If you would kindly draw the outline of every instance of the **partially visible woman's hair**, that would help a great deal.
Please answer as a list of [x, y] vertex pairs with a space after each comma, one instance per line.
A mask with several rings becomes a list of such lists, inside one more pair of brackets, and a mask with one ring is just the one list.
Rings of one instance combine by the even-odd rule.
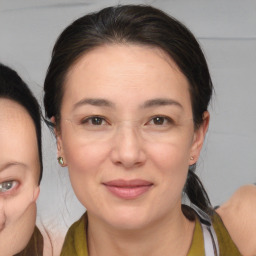
[[8, 67], [0, 63], [0, 99], [3, 98], [9, 99], [21, 105], [28, 113], [32, 119], [35, 126], [36, 133], [37, 139], [38, 150], [40, 165], [40, 170], [39, 183], [40, 183], [42, 176], [43, 169], [42, 154], [41, 131], [41, 114], [40, 107], [36, 99], [31, 92], [26, 84], [15, 71]]
[[[86, 15], [76, 20], [63, 31], [59, 37], [53, 49], [51, 62], [49, 66], [45, 80], [44, 87], [45, 94], [44, 99], [45, 110], [47, 118], [55, 117], [57, 128], [61, 117], [60, 112], [65, 86], [65, 82], [69, 69], [86, 53], [97, 47], [108, 44], [133, 44], [150, 46], [159, 48], [166, 52], [175, 62], [183, 74], [189, 81], [194, 123], [195, 129], [197, 129], [203, 121], [203, 114], [207, 109], [212, 93], [213, 87], [207, 64], [203, 53], [197, 41], [193, 35], [183, 24], [159, 10], [149, 6], [135, 5], [125, 5], [123, 6], [109, 7], [97, 12]], [[184, 190], [192, 202], [206, 212], [211, 214], [211, 204], [204, 188], [194, 171], [190, 170]], [[186, 211], [184, 209], [184, 214], [189, 217]]]

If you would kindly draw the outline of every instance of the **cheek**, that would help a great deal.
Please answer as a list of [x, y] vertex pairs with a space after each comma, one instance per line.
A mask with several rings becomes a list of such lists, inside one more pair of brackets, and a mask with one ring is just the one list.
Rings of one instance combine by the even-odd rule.
[[93, 184], [92, 180], [97, 182], [99, 182], [100, 176], [99, 174], [103, 171], [103, 164], [108, 161], [109, 147], [109, 143], [96, 143], [98, 142], [90, 143], [82, 143], [78, 141], [74, 140], [63, 140], [63, 148], [68, 168], [71, 183], [74, 190], [78, 198], [81, 191], [84, 193], [88, 190], [90, 190], [91, 185]]
[[5, 253], [2, 255], [13, 255], [23, 250], [29, 241], [32, 235], [35, 226], [36, 216], [36, 205], [33, 199], [34, 197], [34, 190], [35, 189], [31, 188], [26, 190], [20, 191], [18, 195], [2, 198], [4, 201], [3, 209], [5, 220], [4, 226], [0, 234], [0, 251]]
[[109, 147], [110, 147], [109, 143], [99, 143], [95, 142], [91, 143], [86, 143], [79, 141], [75, 139], [70, 140], [70, 139], [67, 135], [65, 140], [63, 136], [63, 148], [65, 156], [71, 176], [75, 175], [85, 175], [90, 173], [94, 173], [98, 172], [102, 163], [105, 162], [109, 153]]
[[160, 186], [161, 183], [161, 193], [162, 198], [169, 198], [171, 194], [175, 198], [179, 199], [183, 188], [185, 184], [189, 167], [188, 162], [190, 149], [189, 144], [183, 143], [155, 143], [153, 148], [151, 144], [151, 150], [148, 151], [148, 156], [149, 154], [153, 165], [158, 172], [157, 178], [157, 182]]
[[188, 170], [188, 160], [190, 155], [190, 151], [191, 145], [187, 143], [182, 143], [182, 141], [178, 142], [155, 143], [154, 142], [154, 146], [150, 145], [148, 145], [148, 154], [155, 165], [157, 165], [159, 169], [172, 171], [175, 172], [179, 172], [183, 170], [183, 169]]
[[5, 211], [6, 219], [7, 223], [12, 222], [18, 221], [25, 213], [29, 207], [33, 204], [34, 204], [34, 189], [32, 188], [28, 188], [30, 189], [24, 189], [17, 195], [13, 197], [7, 197], [5, 200]]
[[15, 216], [8, 215], [7, 218], [4, 229], [0, 233], [0, 249], [1, 255], [15, 255], [24, 249], [28, 243], [32, 235], [35, 226], [36, 216], [36, 203], [31, 203], [20, 216], [11, 213]]
[[98, 186], [94, 185], [100, 183], [102, 175], [106, 169], [105, 161], [108, 161], [109, 144], [103, 145], [105, 144], [99, 143], [100, 144], [94, 143], [87, 144], [75, 143], [73, 140], [73, 143], [65, 144], [64, 148], [66, 160], [68, 164], [68, 168], [70, 180], [74, 191], [79, 201], [88, 209], [90, 209], [90, 206], [93, 204], [95, 196], [100, 200], [101, 195]]

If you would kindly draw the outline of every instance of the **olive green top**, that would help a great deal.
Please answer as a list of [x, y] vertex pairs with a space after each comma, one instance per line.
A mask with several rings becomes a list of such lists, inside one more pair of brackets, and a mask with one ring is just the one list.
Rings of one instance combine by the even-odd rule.
[[[61, 256], [88, 256], [87, 240], [85, 231], [87, 228], [87, 216], [85, 213], [81, 218], [70, 227], [66, 236], [62, 250]], [[219, 244], [220, 256], [241, 256], [241, 255], [232, 240], [219, 216], [215, 213], [212, 218], [213, 226], [217, 236]], [[202, 229], [199, 220], [196, 218], [194, 233], [190, 249], [189, 248], [188, 256], [205, 256], [204, 247], [204, 241]]]
[[[33, 234], [28, 244], [25, 249], [21, 252], [15, 255], [16, 256], [43, 256], [43, 238], [38, 228], [36, 226], [33, 233]], [[72, 255], [71, 253], [70, 255]]]
[[[212, 218], [212, 221], [214, 229], [216, 233], [219, 245], [220, 256], [242, 256], [241, 254], [232, 240], [221, 219], [217, 213], [215, 213]], [[202, 229], [200, 223], [198, 219], [196, 219], [196, 221], [193, 238], [192, 241], [188, 256], [205, 256], [204, 245], [204, 241]]]

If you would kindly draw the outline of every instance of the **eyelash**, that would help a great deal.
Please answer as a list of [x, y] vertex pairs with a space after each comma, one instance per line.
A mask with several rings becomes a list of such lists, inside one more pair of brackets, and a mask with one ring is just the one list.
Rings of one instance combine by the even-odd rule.
[[[0, 183], [0, 194], [5, 194], [9, 193], [13, 190], [17, 188], [18, 184], [19, 184], [18, 181], [12, 180], [8, 180], [10, 181], [5, 181]], [[7, 184], [7, 186], [10, 185], [11, 182], [11, 187], [9, 188], [4, 188]]]
[[153, 123], [155, 119], [156, 122], [158, 118], [158, 122], [159, 120], [163, 121], [163, 123], [157, 124], [155, 122], [154, 125], [159, 126], [163, 126], [167, 124], [167, 125], [170, 124], [174, 124], [174, 120], [171, 118], [167, 116], [159, 115], [155, 115], [157, 116], [153, 116], [147, 124], [151, 124], [149, 123], [153, 121]]
[[[101, 126], [104, 125], [110, 125], [110, 122], [106, 120], [106, 118], [105, 117], [96, 115], [97, 116], [93, 116], [87, 117], [81, 120], [80, 124], [83, 125]], [[156, 115], [152, 117], [151, 117], [149, 121], [144, 124], [146, 125], [150, 125], [150, 122], [155, 121], [160, 121], [159, 125], [155, 123], [151, 125], [162, 126], [163, 126], [167, 124], [174, 124], [174, 120], [171, 118], [167, 116], [161, 115]], [[92, 123], [95, 122], [93, 121], [98, 122], [98, 124]], [[104, 122], [104, 124], [101, 123]], [[161, 120], [162, 122], [161, 124]]]
[[[83, 125], [93, 125], [98, 126], [102, 125], [102, 121], [105, 121], [106, 123], [105, 125], [110, 123], [105, 120], [107, 119], [101, 116], [90, 116], [88, 117], [87, 117], [81, 120], [80, 124]], [[95, 124], [91, 123], [93, 122], [93, 118], [95, 122], [97, 118], [98, 120], [99, 122], [100, 120], [100, 124]]]

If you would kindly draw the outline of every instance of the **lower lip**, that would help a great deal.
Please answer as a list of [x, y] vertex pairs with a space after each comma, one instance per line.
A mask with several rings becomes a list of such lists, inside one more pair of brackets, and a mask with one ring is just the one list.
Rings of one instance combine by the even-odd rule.
[[105, 185], [106, 187], [111, 193], [120, 198], [129, 200], [130, 199], [135, 199], [144, 194], [153, 186], [151, 185], [142, 186], [130, 187], [121, 187]]

